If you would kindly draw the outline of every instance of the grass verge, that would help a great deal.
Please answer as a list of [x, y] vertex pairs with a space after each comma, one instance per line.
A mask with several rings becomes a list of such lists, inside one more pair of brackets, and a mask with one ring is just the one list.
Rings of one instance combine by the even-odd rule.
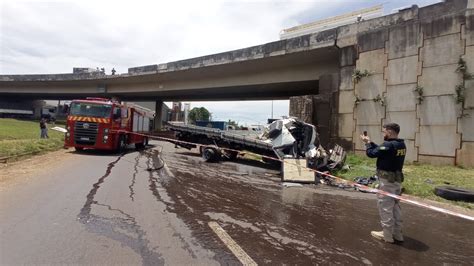
[[34, 154], [57, 150], [63, 147], [64, 141], [64, 134], [50, 129], [52, 126], [48, 125], [49, 130], [48, 131], [49, 139], [40, 139], [40, 134], [39, 121], [30, 121], [13, 119], [1, 118], [0, 121], [0, 158], [5, 157], [17, 156], [25, 154]]
[[[440, 166], [420, 164], [405, 164], [404, 168], [405, 180], [403, 184], [404, 189], [404, 193], [415, 196], [440, 202], [448, 203], [474, 210], [474, 203], [470, 203], [459, 201], [449, 201], [435, 195], [434, 192], [435, 187], [448, 185], [458, 187], [474, 190], [474, 168], [463, 168], [455, 166]], [[335, 174], [349, 180], [354, 180], [354, 178], [359, 176], [368, 177], [375, 174], [375, 159], [360, 156], [353, 154], [349, 154], [345, 163], [350, 166], [350, 170], [340, 170]]]

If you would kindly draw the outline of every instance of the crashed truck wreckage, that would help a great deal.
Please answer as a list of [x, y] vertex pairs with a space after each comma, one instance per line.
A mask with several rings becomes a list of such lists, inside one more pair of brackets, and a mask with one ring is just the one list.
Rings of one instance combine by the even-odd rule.
[[[175, 132], [175, 139], [183, 142], [173, 142], [178, 146], [190, 149], [199, 147], [200, 152], [203, 158], [207, 162], [216, 162], [222, 159], [227, 160], [233, 160], [241, 153], [250, 152], [263, 155], [262, 160], [267, 163], [277, 164], [281, 162], [291, 161], [290, 165], [300, 165], [300, 168], [306, 167], [320, 171], [328, 171], [342, 167], [345, 161], [346, 153], [339, 145], [335, 145], [335, 147], [328, 152], [321, 145], [315, 126], [301, 121], [295, 118], [287, 118], [277, 120], [266, 126], [261, 135], [251, 134], [241, 134], [246, 131], [223, 130], [212, 128], [174, 123], [169, 123], [165, 126], [170, 130]], [[290, 170], [285, 169], [285, 164], [282, 163], [283, 181], [308, 182], [314, 182], [318, 177], [312, 172], [308, 170], [306, 175], [311, 175], [311, 179], [307, 177], [303, 180], [296, 178], [287, 178]], [[301, 173], [301, 168], [296, 171]], [[265, 157], [275, 158], [273, 160]], [[201, 146], [195, 144], [201, 144]]]

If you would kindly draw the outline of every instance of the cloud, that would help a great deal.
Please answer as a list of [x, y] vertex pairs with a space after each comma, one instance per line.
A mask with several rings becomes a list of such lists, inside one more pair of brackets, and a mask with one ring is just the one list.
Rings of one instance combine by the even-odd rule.
[[[2, 4], [1, 13], [1, 58], [0, 73], [5, 74], [32, 73], [59, 73], [70, 72], [74, 66], [94, 67], [105, 66], [108, 70], [114, 65], [119, 72], [126, 72], [129, 67], [173, 61], [226, 51], [277, 40], [279, 31], [285, 23], [290, 24], [289, 18], [309, 6], [309, 3], [298, 3], [246, 2], [242, 3], [230, 2], [211, 2], [207, 4], [201, 1], [183, 2], [177, 1], [157, 2], [108, 2], [71, 1], [67, 2], [7, 2]], [[57, 58], [65, 58], [62, 62]]]

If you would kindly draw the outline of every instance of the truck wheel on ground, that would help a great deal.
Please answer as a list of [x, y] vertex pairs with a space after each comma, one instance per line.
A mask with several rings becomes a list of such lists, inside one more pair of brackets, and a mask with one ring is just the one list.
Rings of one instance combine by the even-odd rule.
[[124, 135], [120, 135], [119, 138], [117, 145], [116, 151], [120, 153], [124, 152], [125, 150], [126, 144], [125, 140], [125, 136]]
[[203, 159], [207, 162], [215, 162], [219, 161], [220, 157], [220, 153], [214, 148], [207, 147], [203, 149], [202, 155]]
[[84, 148], [82, 147], [75, 147], [75, 150], [79, 152], [84, 150]]
[[435, 189], [435, 193], [436, 195], [449, 200], [463, 201], [470, 202], [474, 202], [474, 191], [465, 189], [447, 186], [444, 186], [440, 187], [436, 187]]
[[135, 148], [138, 150], [144, 149], [147, 144], [147, 140], [148, 139], [144, 138], [141, 143], [135, 143]]

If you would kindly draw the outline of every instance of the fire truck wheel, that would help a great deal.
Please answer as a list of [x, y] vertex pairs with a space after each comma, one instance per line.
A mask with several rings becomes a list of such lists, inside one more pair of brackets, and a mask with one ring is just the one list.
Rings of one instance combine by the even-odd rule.
[[144, 140], [140, 143], [136, 143], [135, 146], [136, 150], [140, 150], [145, 148], [146, 144], [146, 139], [142, 139]]
[[119, 140], [117, 146], [117, 152], [121, 152], [120, 153], [125, 151], [126, 143], [125, 144], [125, 139], [124, 135], [120, 135]]

